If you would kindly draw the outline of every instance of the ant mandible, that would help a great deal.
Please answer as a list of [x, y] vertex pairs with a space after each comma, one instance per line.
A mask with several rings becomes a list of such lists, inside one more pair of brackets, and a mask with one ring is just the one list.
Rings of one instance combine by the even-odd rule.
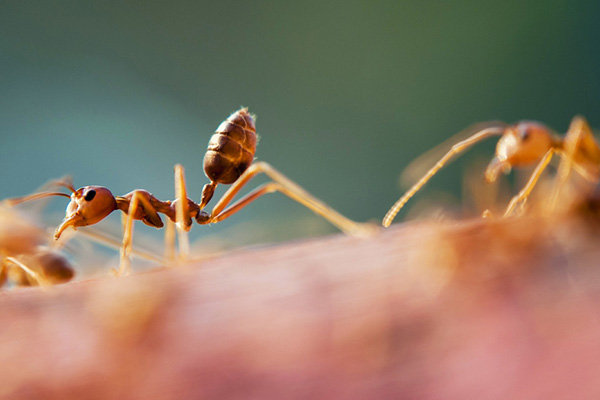
[[[163, 224], [159, 214], [165, 214], [170, 221], [175, 222], [180, 235], [180, 251], [184, 258], [187, 253], [187, 245], [186, 234], [191, 228], [193, 218], [199, 224], [217, 223], [228, 218], [262, 195], [278, 191], [303, 205], [326, 219], [346, 234], [361, 236], [371, 234], [374, 228], [370, 224], [353, 222], [310, 194], [265, 162], [257, 162], [253, 163], [257, 139], [254, 118], [245, 107], [231, 114], [218, 128], [210, 140], [204, 159], [204, 171], [211, 182], [204, 186], [200, 203], [196, 203], [188, 198], [183, 167], [179, 164], [175, 166], [175, 188], [177, 199], [173, 201], [161, 201], [145, 190], [135, 190], [123, 196], [114, 196], [108, 188], [99, 186], [86, 186], [76, 190], [71, 184], [64, 182], [60, 184], [71, 191], [70, 202], [67, 207], [65, 217], [56, 230], [54, 236], [57, 240], [65, 229], [87, 226], [97, 223], [117, 209], [125, 213], [123, 240], [119, 274], [129, 273], [129, 259], [132, 243], [133, 220], [140, 220], [151, 227], [162, 228]], [[231, 201], [247, 182], [260, 173], [265, 173], [272, 181], [261, 185], [230, 206]], [[232, 184], [208, 215], [203, 209], [211, 199], [218, 184]], [[69, 196], [62, 193], [40, 193], [33, 196], [40, 197], [54, 195]]]
[[501, 136], [497, 144], [495, 155], [485, 172], [485, 180], [493, 183], [501, 172], [508, 173], [513, 167], [518, 168], [537, 165], [528, 181], [518, 194], [512, 198], [503, 216], [510, 216], [518, 205], [524, 206], [531, 192], [555, 153], [562, 157], [558, 170], [558, 174], [552, 197], [551, 205], [554, 206], [559, 193], [569, 177], [571, 170], [575, 170], [590, 182], [598, 182], [600, 175], [600, 149], [586, 120], [580, 116], [576, 116], [572, 120], [568, 130], [563, 139], [559, 137], [543, 124], [530, 121], [522, 121], [512, 125], [485, 128], [466, 139], [456, 144], [418, 181], [392, 206], [385, 216], [382, 223], [384, 227], [388, 227], [405, 203], [439, 170], [455, 156], [480, 141], [492, 136]]

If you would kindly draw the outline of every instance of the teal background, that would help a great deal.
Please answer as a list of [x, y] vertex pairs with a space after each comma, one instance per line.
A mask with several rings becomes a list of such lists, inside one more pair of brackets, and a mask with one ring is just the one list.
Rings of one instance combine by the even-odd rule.
[[[173, 199], [173, 164], [185, 165], [190, 196], [198, 201], [205, 179], [201, 162], [210, 135], [223, 119], [244, 104], [257, 116], [257, 128], [261, 136], [256, 158], [267, 161], [345, 215], [360, 221], [379, 220], [402, 193], [399, 174], [416, 157], [471, 124], [479, 121], [536, 119], [563, 133], [574, 114], [584, 114], [593, 126], [600, 126], [600, 102], [599, 1], [334, 1], [156, 2], [144, 1], [0, 1], [0, 198], [28, 194], [49, 179], [71, 174], [77, 187], [92, 184], [107, 186], [117, 195], [142, 187], [163, 199]], [[269, 195], [218, 226], [194, 228], [194, 238], [220, 233], [231, 241], [283, 240], [336, 231], [282, 195]], [[409, 205], [414, 204], [441, 190], [459, 196], [468, 157], [441, 172]], [[61, 198], [51, 201], [49, 223], [56, 224], [67, 202]], [[472, 153], [485, 158], [492, 156], [493, 142], [475, 148]]]

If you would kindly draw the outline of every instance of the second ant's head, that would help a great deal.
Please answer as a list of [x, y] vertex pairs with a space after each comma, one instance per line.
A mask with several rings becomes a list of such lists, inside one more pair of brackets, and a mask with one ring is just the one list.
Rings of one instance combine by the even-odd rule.
[[494, 182], [497, 178], [500, 172], [509, 173], [512, 167], [523, 167], [534, 164], [541, 160], [550, 149], [556, 146], [557, 142], [552, 133], [547, 127], [540, 123], [528, 121], [523, 121], [514, 125], [507, 127], [497, 144], [496, 149], [496, 155], [487, 168], [485, 173], [485, 177], [488, 182]]
[[116, 200], [108, 188], [97, 186], [87, 186], [72, 192], [70, 204], [67, 206], [65, 218], [55, 232], [55, 239], [58, 239], [64, 230], [69, 227], [73, 228], [95, 224], [103, 219], [117, 208]]

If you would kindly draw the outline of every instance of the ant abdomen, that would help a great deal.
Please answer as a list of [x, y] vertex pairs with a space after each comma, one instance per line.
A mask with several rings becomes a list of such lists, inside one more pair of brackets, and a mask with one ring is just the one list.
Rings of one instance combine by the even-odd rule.
[[204, 171], [211, 182], [204, 186], [200, 206], [200, 210], [209, 202], [213, 195], [217, 184], [230, 184], [236, 181], [248, 167], [252, 164], [256, 148], [257, 137], [255, 128], [254, 117], [248, 112], [247, 108], [242, 108], [229, 116], [217, 129], [210, 139], [204, 159]]
[[246, 108], [242, 108], [233, 114], [219, 126], [209, 141], [208, 149], [204, 158], [204, 170], [207, 176], [213, 183], [230, 184], [236, 181], [239, 177], [251, 164], [254, 158], [257, 139], [253, 115], [249, 114]]

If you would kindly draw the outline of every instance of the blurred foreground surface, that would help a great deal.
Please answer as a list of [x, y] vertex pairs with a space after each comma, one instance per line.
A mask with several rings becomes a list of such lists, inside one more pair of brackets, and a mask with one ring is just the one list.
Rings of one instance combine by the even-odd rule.
[[110, 278], [72, 283], [43, 290], [35, 288], [0, 293], [0, 353], [0, 398], [43, 399], [85, 398], [90, 399], [276, 398], [529, 399], [600, 399], [600, 280], [597, 226], [579, 221], [519, 218], [514, 220], [429, 223], [396, 225], [373, 238], [364, 240], [338, 236], [238, 252], [200, 264], [136, 274], [125, 278]]

